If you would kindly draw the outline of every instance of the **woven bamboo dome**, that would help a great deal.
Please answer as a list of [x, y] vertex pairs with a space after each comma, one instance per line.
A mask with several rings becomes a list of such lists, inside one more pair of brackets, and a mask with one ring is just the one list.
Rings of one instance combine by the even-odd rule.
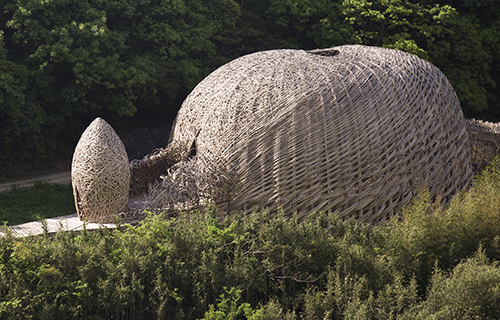
[[114, 215], [126, 210], [129, 196], [130, 172], [128, 158], [124, 145], [112, 127], [104, 119], [96, 118], [87, 128], [82, 135], [74, 151], [71, 173], [75, 204], [79, 218], [86, 221], [107, 220]]
[[185, 100], [178, 114], [171, 137], [177, 143], [211, 159], [218, 159], [218, 164], [233, 175], [227, 196], [227, 209], [248, 212], [256, 206], [269, 208], [272, 212], [282, 208], [286, 214], [297, 213], [300, 218], [314, 211], [336, 211], [343, 217], [376, 224], [386, 220], [407, 204], [419, 189], [428, 187], [432, 196], [440, 195], [446, 200], [469, 183], [472, 175], [468, 136], [463, 115], [456, 94], [445, 76], [433, 65], [415, 56], [395, 50], [354, 45], [312, 51], [294, 50], [273, 50], [243, 56], [217, 69], [200, 83]]

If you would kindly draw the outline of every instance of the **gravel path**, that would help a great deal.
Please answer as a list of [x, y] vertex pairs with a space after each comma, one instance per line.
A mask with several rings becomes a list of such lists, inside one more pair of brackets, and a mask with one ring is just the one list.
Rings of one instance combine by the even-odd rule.
[[36, 181], [40, 181], [57, 184], [71, 184], [71, 174], [68, 170], [68, 172], [64, 172], [33, 178], [4, 183], [0, 183], [0, 192], [8, 191], [14, 185], [19, 187], [32, 186]]

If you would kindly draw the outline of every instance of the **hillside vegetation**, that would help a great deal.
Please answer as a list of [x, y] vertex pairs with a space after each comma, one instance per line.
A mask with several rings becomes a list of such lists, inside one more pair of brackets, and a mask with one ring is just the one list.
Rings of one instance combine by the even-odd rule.
[[211, 207], [202, 212], [186, 213], [171, 219], [152, 214], [138, 226], [124, 225], [115, 230], [84, 231], [80, 234], [61, 232], [53, 238], [46, 235], [29, 238], [16, 238], [10, 235], [0, 239], [0, 319], [318, 319], [499, 319], [500, 313], [500, 160], [496, 159], [492, 166], [478, 176], [469, 190], [458, 195], [445, 210], [430, 200], [425, 191], [393, 221], [384, 225], [371, 227], [351, 221], [341, 221], [335, 215], [319, 213], [300, 223], [290, 216], [269, 214], [264, 209], [247, 216], [234, 215], [221, 217]]
[[46, 166], [56, 158], [69, 158], [84, 128], [97, 116], [103, 117], [121, 132], [126, 128], [172, 122], [181, 103], [196, 84], [217, 67], [244, 54], [261, 50], [284, 48], [314, 49], [347, 44], [363, 44], [399, 49], [415, 54], [436, 64], [446, 75], [456, 89], [466, 116], [500, 121], [500, 91], [495, 89], [500, 79], [500, 2], [496, 0], [371, 0], [158, 0], [108, 0], [1, 0], [0, 27], [0, 176], [15, 176], [22, 170]]

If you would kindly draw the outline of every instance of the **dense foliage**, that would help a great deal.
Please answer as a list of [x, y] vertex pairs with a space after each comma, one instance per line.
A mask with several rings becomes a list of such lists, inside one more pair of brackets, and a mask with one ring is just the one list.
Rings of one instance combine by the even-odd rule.
[[355, 43], [400, 49], [420, 56], [436, 64], [448, 77], [456, 89], [466, 116], [500, 121], [500, 99], [496, 85], [500, 80], [500, 2], [493, 0], [371, 0], [158, 0], [109, 0], [0, 0], [3, 10], [0, 16], [0, 178], [14, 171], [5, 169], [28, 164], [32, 166], [42, 165], [58, 153], [71, 153], [83, 129], [97, 116], [102, 116], [116, 127], [172, 121], [183, 99], [201, 79], [218, 66], [241, 55], [260, 50], [279, 48], [297, 48], [308, 49]]
[[403, 212], [400, 219], [382, 226], [370, 227], [351, 221], [342, 222], [334, 215], [317, 214], [300, 223], [280, 215], [274, 216], [262, 211], [246, 216], [218, 217], [214, 209], [167, 219], [159, 215], [153, 215], [136, 227], [125, 225], [115, 230], [84, 231], [80, 234], [65, 232], [57, 233], [54, 238], [45, 235], [29, 238], [16, 238], [11, 235], [0, 238], [0, 318], [7, 319], [343, 319], [499, 319], [500, 313], [500, 164], [498, 160], [476, 179], [471, 189], [455, 198], [446, 210], [431, 201], [425, 192]]
[[31, 0], [3, 1], [0, 21], [2, 38], [0, 56], [3, 75], [0, 84], [0, 126], [2, 142], [0, 160], [2, 164], [12, 165], [20, 159], [34, 162], [41, 161], [58, 147], [69, 145], [73, 148], [84, 127], [97, 115], [113, 119], [136, 115], [140, 117], [173, 117], [176, 111], [174, 105], [178, 105], [188, 91], [212, 69], [216, 48], [212, 40], [226, 28], [233, 28], [240, 9], [231, 0], [195, 1], [120, 1]]

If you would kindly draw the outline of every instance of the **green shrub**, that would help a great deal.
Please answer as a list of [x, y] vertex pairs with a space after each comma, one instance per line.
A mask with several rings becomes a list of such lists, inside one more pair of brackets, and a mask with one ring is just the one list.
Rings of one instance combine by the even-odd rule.
[[213, 208], [184, 214], [172, 218], [151, 214], [137, 226], [124, 225], [114, 230], [83, 231], [79, 234], [61, 231], [52, 238], [46, 235], [27, 238], [17, 238], [8, 233], [0, 239], [0, 319], [260, 319], [382, 319], [467, 317], [498, 318], [500, 283], [498, 239], [500, 238], [498, 200], [500, 192], [500, 165], [498, 161], [476, 179], [473, 186], [453, 200], [449, 208], [443, 209], [432, 203], [425, 192], [401, 215], [401, 219], [381, 226], [365, 226], [353, 221], [340, 221], [336, 215], [319, 213], [300, 223], [294, 218], [257, 211], [250, 215], [218, 216]]
[[476, 255], [462, 262], [454, 268], [450, 276], [446, 276], [444, 272], [437, 270], [432, 277], [431, 286], [426, 300], [406, 318], [411, 319], [484, 319], [500, 319], [500, 268], [498, 262], [490, 263], [484, 252], [479, 251]]
[[[248, 302], [238, 303], [241, 298], [241, 291], [233, 287], [229, 289], [224, 288], [225, 293], [221, 294], [218, 300], [217, 305], [217, 311], [212, 303], [209, 307], [209, 311], [205, 312], [205, 317], [201, 320], [232, 320], [237, 319], [243, 317], [250, 320], [253, 319], [257, 320], [261, 318], [262, 310], [253, 310]], [[226, 297], [227, 294], [230, 297]]]
[[471, 188], [455, 197], [451, 202], [448, 208], [444, 209], [438, 204], [431, 202], [428, 192], [422, 192], [412, 205], [403, 210], [400, 220], [391, 222], [387, 229], [387, 247], [386, 252], [395, 259], [396, 268], [400, 270], [408, 277], [416, 276], [422, 294], [425, 290], [436, 263], [439, 268], [445, 271], [450, 271], [461, 261], [471, 256], [482, 246], [489, 258], [499, 260], [500, 256], [500, 159], [496, 158], [489, 167], [476, 177]]

